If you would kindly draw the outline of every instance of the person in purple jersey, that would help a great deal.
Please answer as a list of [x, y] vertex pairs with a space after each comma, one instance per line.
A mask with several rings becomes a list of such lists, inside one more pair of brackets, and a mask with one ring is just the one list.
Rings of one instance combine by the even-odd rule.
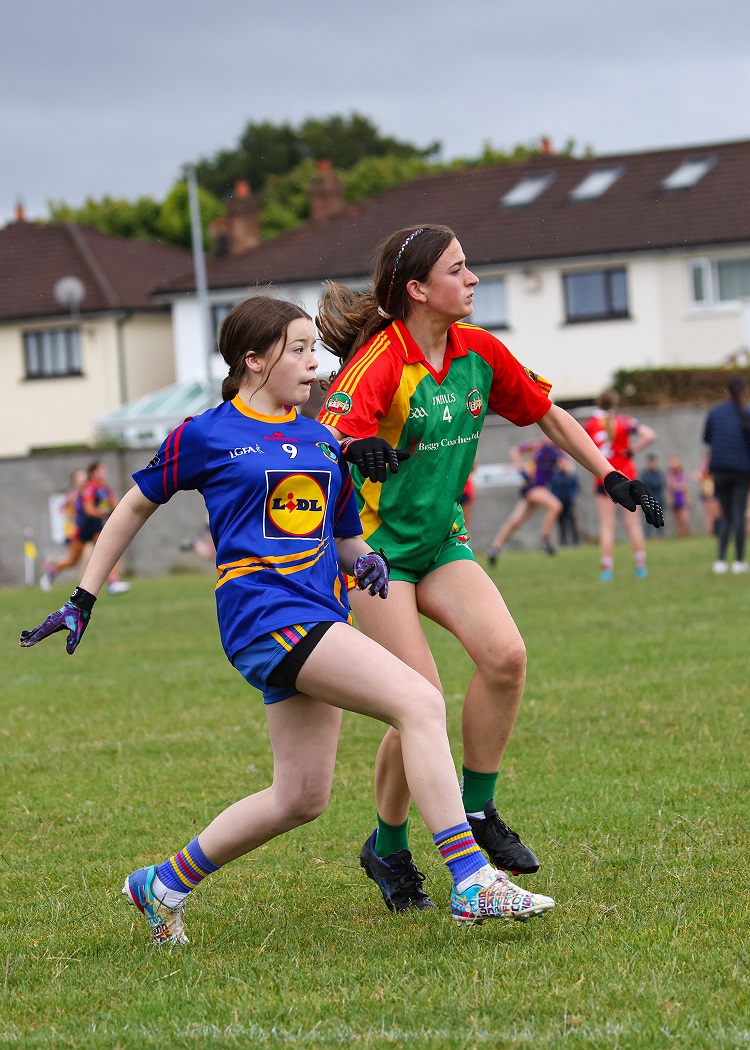
[[507, 541], [538, 509], [545, 510], [540, 539], [540, 549], [551, 555], [556, 553], [551, 541], [551, 535], [563, 509], [561, 501], [549, 490], [556, 466], [565, 454], [546, 437], [536, 441], [521, 443], [511, 448], [511, 457], [522, 479], [519, 502], [495, 535], [487, 551], [488, 563], [493, 566]]
[[80, 584], [67, 604], [32, 631], [23, 631], [20, 644], [27, 647], [60, 630], [68, 630], [67, 652], [73, 654], [88, 624], [96, 597], [111, 569], [149, 517], [178, 490], [197, 489], [204, 496], [217, 553], [217, 609], [222, 643], [229, 659], [248, 682], [262, 692], [275, 765], [272, 785], [231, 805], [177, 853], [127, 876], [122, 893], [145, 916], [156, 944], [187, 944], [183, 916], [188, 895], [204, 878], [275, 837], [316, 818], [328, 803], [343, 709], [369, 715], [400, 730], [408, 786], [452, 876], [451, 907], [454, 919], [468, 924], [488, 918], [525, 919], [553, 908], [553, 899], [521, 889], [486, 862], [467, 823], [447, 737], [442, 696], [432, 684], [352, 626], [342, 566], [370, 596], [388, 597], [389, 566], [384, 551], [374, 552], [363, 539], [352, 483], [338, 444], [321, 424], [296, 414], [316, 379], [315, 328], [309, 316], [296, 305], [259, 295], [235, 306], [222, 323], [218, 346], [229, 367], [221, 405], [187, 421], [169, 435], [149, 465], [133, 475], [136, 482], [108, 518]]

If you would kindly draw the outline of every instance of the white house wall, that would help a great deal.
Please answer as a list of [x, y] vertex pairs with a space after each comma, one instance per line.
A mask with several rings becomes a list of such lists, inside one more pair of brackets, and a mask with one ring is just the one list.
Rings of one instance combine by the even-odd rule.
[[[196, 297], [186, 297], [174, 301], [172, 310], [176, 367], [176, 380], [180, 382], [206, 376], [206, 355], [204, 350], [203, 329]], [[314, 318], [317, 311], [323, 287], [321, 282], [294, 285], [273, 285], [271, 291], [276, 297], [297, 303]], [[234, 303], [251, 294], [248, 288], [211, 293], [210, 304]], [[321, 348], [315, 350], [319, 361], [319, 372], [326, 374], [338, 365], [337, 359]], [[223, 378], [228, 370], [218, 351], [210, 354], [213, 378]]]
[[[476, 268], [480, 279], [503, 276], [507, 283], [508, 329], [492, 330], [525, 365], [552, 381], [555, 400], [592, 398], [612, 383], [614, 372], [623, 369], [720, 365], [742, 344], [742, 319], [739, 304], [698, 310], [690, 302], [687, 252], [655, 256], [649, 254], [540, 265], [527, 269]], [[566, 324], [562, 274], [568, 272], [622, 267], [626, 270], [630, 317], [621, 319]], [[178, 380], [206, 374], [199, 336], [200, 326], [196, 299], [187, 297], [174, 302], [173, 313]], [[322, 283], [274, 286], [274, 294], [299, 303], [314, 317], [322, 291]], [[326, 375], [337, 366], [337, 360], [321, 348], [319, 374]], [[247, 291], [213, 293], [213, 302], [239, 300]], [[215, 376], [222, 377], [226, 371], [218, 353], [213, 358]]]

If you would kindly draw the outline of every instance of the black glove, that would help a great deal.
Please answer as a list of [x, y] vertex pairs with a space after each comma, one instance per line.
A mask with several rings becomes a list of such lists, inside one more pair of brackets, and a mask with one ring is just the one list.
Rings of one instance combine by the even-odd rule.
[[399, 462], [410, 457], [408, 451], [394, 448], [382, 438], [375, 436], [361, 439], [347, 438], [341, 442], [342, 455], [346, 461], [354, 465], [372, 482], [385, 482], [387, 475], [387, 466], [393, 474], [398, 473]]
[[665, 526], [662, 508], [646, 484], [638, 480], [631, 480], [618, 471], [612, 471], [603, 478], [603, 486], [612, 501], [624, 507], [629, 511], [635, 512], [640, 504], [644, 513], [647, 523], [657, 528]]
[[66, 646], [67, 653], [72, 655], [80, 642], [88, 624], [96, 597], [78, 586], [63, 607], [49, 615], [46, 620], [31, 631], [22, 631], [19, 643], [21, 647], [30, 647], [52, 634], [65, 630], [69, 631]]
[[369, 587], [369, 591], [372, 596], [379, 593], [381, 598], [386, 599], [388, 591], [390, 565], [385, 553], [381, 548], [378, 553], [371, 552], [360, 556], [355, 560], [353, 567], [353, 574], [359, 589], [364, 590]]

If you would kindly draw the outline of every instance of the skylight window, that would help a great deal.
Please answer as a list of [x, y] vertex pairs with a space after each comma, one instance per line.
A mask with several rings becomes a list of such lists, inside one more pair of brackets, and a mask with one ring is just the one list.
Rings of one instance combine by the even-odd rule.
[[610, 168], [604, 168], [592, 171], [570, 193], [571, 199], [576, 201], [593, 200], [603, 195], [620, 177], [625, 170], [622, 166]]
[[662, 180], [661, 187], [666, 190], [675, 190], [691, 188], [697, 184], [700, 180], [714, 165], [716, 160], [714, 155], [698, 157], [686, 158], [672, 173]]
[[505, 207], [513, 207], [522, 206], [533, 202], [554, 180], [556, 176], [554, 172], [527, 175], [502, 197], [500, 203]]

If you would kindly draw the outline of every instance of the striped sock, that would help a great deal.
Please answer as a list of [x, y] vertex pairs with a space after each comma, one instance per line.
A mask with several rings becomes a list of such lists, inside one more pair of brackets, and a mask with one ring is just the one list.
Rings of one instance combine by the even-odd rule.
[[153, 889], [154, 896], [169, 907], [176, 907], [182, 903], [187, 895], [208, 875], [218, 870], [221, 866], [210, 861], [203, 852], [196, 837], [185, 848], [156, 867]]
[[450, 871], [456, 885], [465, 884], [467, 879], [481, 869], [487, 866], [487, 861], [476, 843], [468, 823], [462, 823], [433, 835], [433, 839]]

